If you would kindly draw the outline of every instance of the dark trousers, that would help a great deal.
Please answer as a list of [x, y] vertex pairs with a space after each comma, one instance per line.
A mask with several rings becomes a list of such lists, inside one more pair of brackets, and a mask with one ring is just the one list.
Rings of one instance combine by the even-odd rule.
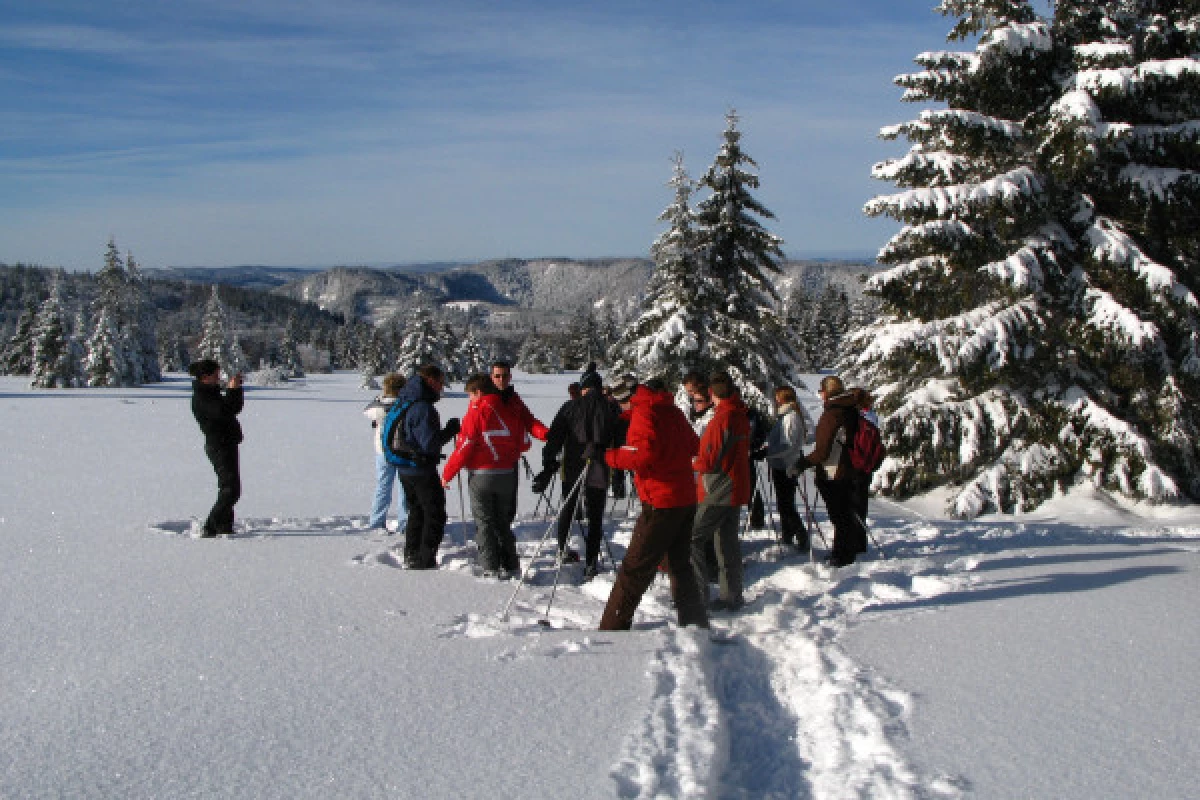
[[480, 565], [486, 571], [494, 571], [502, 567], [507, 570], [519, 571], [519, 562], [510, 522], [513, 488], [517, 480], [516, 470], [507, 472], [471, 474], [468, 480], [468, 494], [476, 528], [476, 540]]
[[785, 544], [794, 544], [802, 550], [809, 549], [809, 536], [797, 508], [795, 498], [798, 479], [787, 476], [786, 469], [771, 468], [770, 473], [775, 492], [777, 508], [780, 517], [782, 538]]
[[224, 534], [232, 532], [234, 521], [234, 507], [240, 497], [241, 491], [238, 444], [214, 445], [205, 444], [205, 452], [213, 467], [217, 478], [217, 498], [204, 524], [205, 532], [211, 534], [220, 533]]
[[447, 519], [445, 491], [436, 472], [431, 471], [417, 476], [401, 475], [400, 478], [409, 507], [409, 516], [405, 532], [404, 555], [406, 565], [411, 568], [426, 569], [437, 568], [437, 552], [443, 538]]
[[742, 557], [739, 538], [740, 506], [711, 505], [700, 503], [694, 520], [691, 538], [692, 563], [697, 581], [702, 586], [707, 600], [708, 549], [715, 549], [716, 553], [720, 591], [720, 598], [726, 602], [742, 603], [743, 578]]
[[[607, 495], [606, 488], [583, 487], [583, 509], [586, 513], [588, 529], [585, 539], [586, 545], [586, 563], [590, 565], [595, 564], [598, 558], [603, 535], [603, 520]], [[557, 532], [559, 550], [565, 548], [570, 535], [570, 530], [574, 519], [578, 517], [576, 510], [579, 504], [580, 485], [576, 485], [580, 475], [575, 475], [571, 481], [565, 476], [563, 482], [564, 487], [574, 487], [563, 499], [559, 512]]]
[[831, 556], [835, 562], [846, 564], [854, 562], [857, 555], [867, 551], [867, 533], [864, 526], [865, 522], [857, 512], [859, 500], [859, 489], [855, 480], [832, 480], [819, 479], [815, 483], [824, 500], [829, 518], [834, 528], [834, 539]]
[[631, 541], [620, 568], [600, 622], [599, 630], [628, 630], [641, 599], [655, 577], [658, 565], [665, 556], [680, 627], [693, 624], [708, 628], [708, 621], [705, 599], [691, 564], [691, 532], [696, 509], [695, 505], [658, 510], [643, 502], [642, 511], [635, 525]]
[[761, 529], [766, 526], [765, 511], [765, 506], [763, 495], [766, 487], [761, 484], [756, 460], [750, 459], [750, 473], [752, 484], [752, 497], [749, 505], [750, 527], [754, 529]]

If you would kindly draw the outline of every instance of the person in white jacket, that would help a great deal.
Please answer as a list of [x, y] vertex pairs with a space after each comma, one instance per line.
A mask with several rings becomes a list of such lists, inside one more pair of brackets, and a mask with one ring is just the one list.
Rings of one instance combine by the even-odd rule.
[[[383, 378], [383, 394], [371, 402], [363, 412], [371, 422], [376, 458], [376, 484], [369, 524], [370, 529], [386, 530], [386, 518], [392, 502], [393, 488], [398, 469], [385, 458], [381, 435], [383, 423], [392, 405], [406, 382], [405, 377], [397, 373], [390, 373]], [[402, 486], [398, 493], [397, 530], [403, 530], [407, 521], [408, 511], [406, 499]]]
[[810, 548], [809, 535], [796, 508], [795, 496], [798, 480], [788, 475], [787, 470], [803, 453], [803, 448], [808, 438], [808, 426], [805, 412], [800, 408], [794, 387], [782, 385], [774, 389], [774, 400], [776, 411], [775, 423], [768, 433], [766, 455], [769, 469], [777, 500], [777, 509], [781, 520], [782, 538], [785, 544], [794, 546], [799, 552], [808, 552]]

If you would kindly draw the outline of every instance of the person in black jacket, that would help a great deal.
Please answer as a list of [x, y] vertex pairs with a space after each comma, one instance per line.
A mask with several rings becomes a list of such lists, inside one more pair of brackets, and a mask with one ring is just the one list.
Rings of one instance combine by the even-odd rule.
[[568, 400], [560, 409], [551, 425], [542, 453], [543, 470], [533, 481], [532, 489], [538, 493], [544, 492], [559, 465], [560, 452], [563, 466], [562, 482], [564, 494], [558, 517], [558, 547], [565, 560], [577, 561], [579, 555], [565, 549], [581, 491], [588, 522], [585, 555], [585, 581], [595, 577], [598, 572], [598, 560], [603, 534], [603, 518], [611, 474], [603, 456], [614, 440], [616, 425], [616, 410], [613, 403], [604, 395], [602, 381], [598, 373], [591, 371], [581, 380], [582, 397]]
[[206, 538], [233, 534], [234, 507], [240, 497], [241, 491], [238, 446], [243, 439], [241, 427], [237, 419], [244, 403], [241, 374], [232, 376], [225, 391], [221, 390], [219, 364], [212, 359], [204, 359], [190, 364], [189, 371], [193, 378], [192, 412], [205, 438], [205, 452], [217, 475], [217, 498], [204, 524], [202, 536]]

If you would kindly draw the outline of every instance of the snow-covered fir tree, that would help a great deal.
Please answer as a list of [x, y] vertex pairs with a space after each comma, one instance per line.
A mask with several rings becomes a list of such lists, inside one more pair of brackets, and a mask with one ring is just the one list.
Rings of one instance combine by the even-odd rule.
[[37, 306], [29, 306], [22, 313], [18, 319], [15, 331], [8, 341], [3, 356], [3, 373], [11, 375], [27, 375], [31, 372], [33, 360], [33, 339], [32, 335], [37, 316]]
[[557, 373], [563, 369], [561, 358], [557, 350], [547, 336], [541, 335], [535, 331], [526, 337], [518, 353], [516, 366], [525, 372], [537, 374]]
[[472, 330], [468, 330], [458, 349], [460, 368], [464, 375], [485, 374], [489, 373], [491, 360], [480, 341]]
[[1040, 19], [1028, 1], [945, 0], [939, 10], [958, 19], [951, 38], [981, 34], [975, 51], [923, 53], [916, 60], [925, 70], [897, 78], [909, 101], [946, 103], [882, 134], [911, 140], [909, 154], [876, 166], [874, 176], [897, 183], [904, 191], [868, 202], [866, 213], [890, 215], [905, 224], [878, 256], [891, 267], [868, 284], [883, 303], [884, 319], [853, 337], [857, 356], [846, 366], [849, 378], [875, 388], [891, 454], [874, 480], [876, 489], [902, 496], [947, 483], [955, 487], [949, 511], [966, 517], [991, 509], [1027, 509], [1081, 480], [1136, 498], [1163, 501], [1183, 495], [1200, 498], [1196, 453], [1200, 332], [1196, 316], [1198, 268], [1194, 220], [1197, 207], [1196, 148], [1200, 111], [1196, 3], [1059, 1], [1052, 20]]
[[459, 336], [446, 321], [436, 325], [444, 348], [445, 359], [442, 363], [447, 382], [460, 382], [465, 380], [470, 373], [466, 372], [463, 361]]
[[76, 385], [78, 375], [74, 374], [67, 329], [62, 302], [60, 285], [56, 282], [51, 288], [50, 294], [40, 308], [32, 334], [33, 346], [32, 357], [31, 384], [32, 388], [68, 388]]
[[304, 376], [298, 345], [298, 319], [295, 313], [291, 313], [288, 318], [279, 348], [279, 355], [280, 365], [285, 375], [291, 378], [299, 378]]
[[122, 385], [123, 376], [126, 372], [125, 357], [117, 327], [110, 311], [107, 307], [101, 306], [94, 321], [94, 329], [88, 340], [84, 368], [87, 385], [91, 387], [116, 387]]
[[162, 381], [162, 369], [159, 359], [157, 341], [157, 313], [141, 270], [131, 253], [127, 253], [125, 266], [127, 285], [126, 305], [130, 331], [129, 336], [131, 353], [136, 353], [136, 366], [134, 370], [137, 383], [151, 383]]
[[73, 377], [75, 386], [83, 387], [87, 385], [87, 376], [85, 367], [87, 356], [87, 343], [91, 330], [86, 310], [80, 307], [75, 315], [69, 330], [67, 339], [68, 355], [70, 362], [69, 370]]
[[426, 364], [435, 364], [445, 369], [453, 360], [452, 342], [448, 341], [444, 330], [434, 318], [433, 312], [427, 306], [422, 305], [413, 310], [407, 318], [402, 339], [397, 349], [395, 360], [395, 369], [406, 375], [413, 373], [419, 367]]
[[737, 114], [732, 110], [727, 114], [722, 146], [699, 184], [712, 192], [698, 203], [695, 214], [697, 251], [705, 277], [716, 284], [705, 289], [705, 298], [716, 297], [713, 303], [705, 302], [704, 315], [698, 322], [706, 333], [700, 356], [707, 363], [730, 371], [748, 403], [767, 409], [773, 386], [790, 379], [796, 356], [778, 315], [780, 301], [772, 276], [782, 274], [782, 240], [765, 229], [759, 219], [774, 219], [774, 215], [753, 196], [750, 190], [760, 188], [757, 164], [742, 148]]
[[231, 365], [230, 349], [231, 345], [228, 312], [220, 298], [218, 287], [214, 284], [204, 314], [201, 338], [197, 346], [197, 359], [210, 359], [219, 363], [226, 374], [235, 374], [229, 370]]
[[[96, 294], [92, 307], [92, 315], [95, 321], [105, 320], [108, 329], [100, 332], [99, 339], [95, 330], [89, 338], [87, 362], [88, 386], [126, 386], [141, 383], [143, 377], [141, 368], [140, 353], [131, 321], [129, 276], [114, 239], [110, 238], [107, 244], [103, 267], [96, 275]], [[107, 372], [104, 365], [110, 362], [119, 366], [119, 371], [114, 375]], [[92, 342], [101, 348], [92, 359]], [[102, 377], [93, 379], [93, 366], [97, 369]]]
[[190, 363], [190, 358], [186, 343], [178, 330], [174, 328], [160, 327], [157, 333], [159, 360], [162, 369], [168, 371], [185, 371]]
[[846, 292], [832, 283], [826, 283], [819, 293], [811, 293], [802, 285], [794, 286], [785, 305], [784, 319], [797, 354], [797, 366], [815, 370], [835, 367], [842, 355], [843, 339], [850, 330], [850, 301]]
[[245, 375], [250, 371], [250, 365], [248, 360], [242, 347], [238, 336], [235, 333], [232, 337], [228, 353], [228, 359], [227, 374], [232, 375], [240, 374]]
[[661, 378], [670, 385], [677, 385], [684, 374], [693, 369], [709, 372], [716, 364], [708, 359], [706, 353], [708, 313], [718, 301], [715, 282], [698, 256], [694, 214], [691, 198], [695, 185], [685, 169], [682, 154], [675, 153], [672, 176], [667, 185], [674, 190], [673, 201], [658, 217], [669, 226], [652, 244], [650, 252], [654, 267], [646, 288], [640, 313], [609, 348], [608, 359], [613, 374], [633, 373], [644, 379], [652, 377]]
[[606, 347], [600, 321], [596, 315], [594, 307], [589, 306], [579, 309], [572, 317], [564, 335], [561, 350], [561, 355], [564, 369], [570, 370], [581, 369], [589, 362], [604, 360]]

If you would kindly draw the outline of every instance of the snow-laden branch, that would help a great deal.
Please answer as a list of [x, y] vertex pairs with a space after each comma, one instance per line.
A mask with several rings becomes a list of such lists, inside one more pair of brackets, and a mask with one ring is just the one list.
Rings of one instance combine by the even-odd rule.
[[982, 38], [977, 48], [980, 57], [974, 66], [975, 70], [989, 58], [999, 55], [1019, 55], [1031, 50], [1042, 52], [1050, 51], [1053, 47], [1054, 41], [1048, 24], [1041, 21], [1029, 23], [1011, 23], [994, 29]]
[[1153, 167], [1140, 164], [1131, 164], [1124, 167], [1119, 174], [1119, 180], [1132, 185], [1146, 196], [1152, 196], [1160, 200], [1167, 200], [1178, 183], [1183, 182], [1200, 185], [1200, 173], [1192, 171], [1172, 168]]
[[1043, 187], [1040, 179], [1031, 168], [1023, 166], [980, 183], [964, 184], [953, 186], [914, 189], [895, 194], [876, 197], [867, 203], [863, 210], [870, 216], [885, 214], [897, 217], [932, 213], [943, 215], [1002, 204], [1007, 207], [1013, 207], [1017, 200], [1034, 196], [1042, 191]]
[[885, 139], [895, 139], [902, 135], [918, 140], [929, 140], [934, 134], [949, 130], [980, 130], [996, 134], [1009, 139], [1019, 139], [1024, 136], [1024, 127], [1017, 122], [976, 112], [958, 109], [922, 110], [917, 119], [881, 128], [879, 136]]
[[887, 264], [901, 252], [914, 247], [923, 242], [948, 242], [965, 240], [975, 235], [973, 229], [967, 224], [959, 220], [933, 220], [915, 225], [905, 225], [879, 252], [876, 259]]
[[1129, 344], [1140, 349], [1163, 346], [1160, 331], [1154, 323], [1145, 321], [1133, 310], [1122, 304], [1108, 292], [1090, 287], [1085, 293], [1085, 305], [1088, 310], [1086, 323], [1096, 330], [1110, 332]]
[[[996, 301], [949, 318], [927, 321], [903, 321], [879, 326], [870, 330], [869, 341], [857, 357], [856, 363], [861, 370], [872, 362], [888, 360], [905, 350], [933, 352], [945, 374], [956, 373], [962, 366], [987, 357], [994, 368], [1007, 364], [1018, 347], [1015, 333], [1042, 324], [1036, 299], [1028, 298], [1012, 306]], [[854, 336], [855, 342], [868, 337]]]
[[1200, 77], [1200, 61], [1194, 58], [1179, 58], [1175, 59], [1143, 62], [1137, 66], [1111, 69], [1083, 70], [1076, 74], [1073, 83], [1075, 88], [1095, 93], [1108, 90], [1128, 94], [1144, 91], [1148, 84], [1164, 80], [1177, 80], [1186, 76]]
[[1084, 234], [1083, 239], [1092, 249], [1092, 256], [1097, 260], [1106, 260], [1119, 264], [1125, 264], [1140, 277], [1150, 290], [1156, 294], [1166, 295], [1193, 307], [1198, 306], [1196, 296], [1183, 284], [1179, 282], [1171, 269], [1155, 261], [1143, 252], [1139, 246], [1110, 219], [1098, 216]]
[[963, 176], [968, 174], [973, 162], [967, 157], [942, 151], [927, 152], [919, 148], [914, 148], [902, 158], [877, 163], [872, 167], [871, 178], [895, 182], [903, 178], [906, 174], [918, 173], [940, 175], [943, 183], [954, 183], [962, 180]]

